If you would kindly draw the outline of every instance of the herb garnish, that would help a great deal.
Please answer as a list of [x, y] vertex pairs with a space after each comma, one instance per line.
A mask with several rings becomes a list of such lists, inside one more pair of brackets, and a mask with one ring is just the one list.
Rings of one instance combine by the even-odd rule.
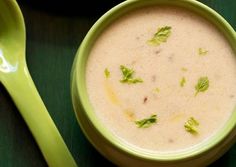
[[197, 84], [195, 86], [195, 91], [196, 89], [195, 97], [199, 92], [203, 92], [206, 91], [209, 87], [209, 82], [208, 77], [200, 77]]
[[186, 82], [185, 76], [184, 78], [183, 76], [180, 82], [180, 86], [183, 87], [184, 87], [184, 86]]
[[123, 83], [133, 84], [137, 83], [141, 83], [144, 81], [140, 78], [133, 78], [134, 70], [132, 69], [130, 69], [126, 67], [123, 65], [121, 65], [120, 68], [121, 72], [122, 70], [123, 78], [119, 81]]
[[189, 70], [187, 68], [183, 67], [180, 69], [184, 72], [187, 72]]
[[208, 51], [202, 48], [199, 48], [198, 50], [198, 54], [202, 56], [206, 55], [208, 52]]
[[198, 131], [197, 127], [199, 126], [199, 122], [195, 119], [192, 117], [191, 117], [186, 121], [188, 122], [185, 122], [184, 126], [186, 131], [190, 133], [194, 134], [198, 133]]
[[160, 89], [158, 87], [153, 90], [155, 93], [159, 93], [160, 91]]
[[147, 118], [137, 121], [135, 121], [135, 124], [140, 128], [147, 128], [151, 126], [152, 125], [157, 122], [157, 115], [152, 115], [148, 118]]
[[106, 78], [109, 78], [110, 76], [110, 71], [106, 68], [105, 67], [104, 73]]
[[157, 46], [164, 42], [166, 42], [168, 37], [170, 36], [171, 32], [171, 28], [170, 26], [166, 26], [164, 27], [158, 28], [157, 32], [155, 33], [152, 39], [148, 40], [148, 42], [150, 45], [154, 45]]

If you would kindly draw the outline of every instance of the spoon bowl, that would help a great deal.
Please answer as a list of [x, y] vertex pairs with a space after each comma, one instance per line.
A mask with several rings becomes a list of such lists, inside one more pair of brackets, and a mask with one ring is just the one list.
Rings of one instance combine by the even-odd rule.
[[12, 98], [22, 116], [24, 120], [28, 126], [40, 149], [47, 163], [51, 167], [75, 167], [77, 166], [63, 139], [49, 114], [34, 84], [27, 67], [25, 55], [26, 41], [26, 35], [25, 30], [24, 19], [20, 9], [16, 1], [14, 0], [0, 0], [0, 81], [5, 87]]

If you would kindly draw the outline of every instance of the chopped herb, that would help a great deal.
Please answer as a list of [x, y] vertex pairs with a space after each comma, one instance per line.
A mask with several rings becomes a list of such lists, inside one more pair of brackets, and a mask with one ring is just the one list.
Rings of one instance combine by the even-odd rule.
[[147, 118], [137, 121], [135, 121], [135, 124], [140, 128], [147, 128], [151, 126], [152, 125], [157, 122], [157, 115], [152, 115], [148, 118]]
[[109, 78], [110, 76], [110, 71], [106, 68], [105, 67], [104, 73], [106, 78]]
[[186, 82], [185, 76], [184, 78], [183, 76], [180, 82], [180, 86], [183, 87], [184, 87], [184, 86]]
[[199, 126], [199, 122], [195, 119], [192, 117], [191, 116], [187, 122], [185, 122], [184, 126], [186, 131], [190, 133], [194, 134], [198, 133], [198, 131], [197, 127]]
[[154, 45], [157, 46], [164, 42], [166, 42], [168, 37], [170, 36], [171, 32], [171, 28], [170, 26], [166, 26], [164, 27], [158, 28], [157, 32], [155, 33], [152, 39], [148, 40], [148, 42], [150, 45]]
[[154, 91], [155, 93], [159, 93], [160, 91], [160, 89], [159, 88], [155, 88]]
[[135, 119], [135, 114], [133, 109], [132, 108], [128, 108], [124, 110], [125, 115], [126, 115], [129, 120], [134, 121]]
[[199, 92], [203, 92], [206, 91], [209, 87], [209, 82], [208, 77], [200, 77], [197, 84], [195, 86], [195, 91], [196, 89], [195, 97]]
[[188, 69], [183, 67], [180, 69], [184, 72], [187, 72], [188, 70]]
[[208, 51], [202, 48], [199, 48], [198, 50], [198, 54], [202, 56], [206, 55], [208, 52]]
[[133, 84], [137, 83], [141, 83], [144, 81], [140, 78], [133, 78], [134, 70], [132, 69], [130, 69], [122, 65], [120, 67], [121, 72], [122, 70], [123, 78], [119, 81], [123, 83]]

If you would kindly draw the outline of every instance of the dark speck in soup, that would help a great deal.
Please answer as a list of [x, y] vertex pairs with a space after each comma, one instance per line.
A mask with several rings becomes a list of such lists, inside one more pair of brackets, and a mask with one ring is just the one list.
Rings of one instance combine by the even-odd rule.
[[174, 60], [174, 54], [170, 54], [172, 55], [168, 56], [168, 60], [169, 62], [173, 62]]
[[168, 138], [168, 143], [174, 143], [174, 140], [170, 138], [169, 140]]
[[153, 82], [157, 81], [156, 80], [156, 76], [154, 75], [152, 75], [151, 80]]
[[231, 98], [232, 98], [236, 97], [233, 95], [228, 96]]
[[148, 97], [146, 95], [143, 100], [144, 105], [148, 100]]
[[155, 53], [156, 55], [160, 55], [158, 54], [162, 51], [160, 49], [158, 50], [156, 50]]

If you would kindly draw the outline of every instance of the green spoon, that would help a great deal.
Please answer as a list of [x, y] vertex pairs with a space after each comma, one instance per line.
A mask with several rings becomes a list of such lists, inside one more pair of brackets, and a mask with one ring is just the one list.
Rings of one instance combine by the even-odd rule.
[[38, 93], [29, 73], [26, 62], [25, 58], [25, 54], [26, 38], [24, 20], [21, 12], [16, 1], [14, 0], [0, 0], [0, 81], [6, 88], [13, 100], [34, 137], [46, 161], [50, 167], [75, 167], [77, 166], [74, 160], [55, 125]]

